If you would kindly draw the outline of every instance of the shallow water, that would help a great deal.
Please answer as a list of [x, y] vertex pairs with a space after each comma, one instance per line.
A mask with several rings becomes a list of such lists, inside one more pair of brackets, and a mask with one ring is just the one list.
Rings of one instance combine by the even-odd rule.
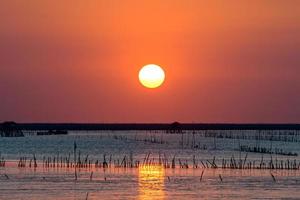
[[[74, 141], [76, 142], [78, 150], [84, 155], [88, 155], [92, 159], [102, 159], [104, 154], [111, 155], [116, 158], [121, 158], [125, 155], [133, 154], [136, 159], [143, 159], [146, 154], [151, 153], [153, 157], [158, 157], [159, 152], [169, 157], [175, 156], [185, 160], [192, 160], [193, 155], [202, 160], [211, 159], [214, 155], [217, 159], [229, 158], [233, 155], [237, 158], [240, 156], [245, 156], [245, 153], [240, 154], [236, 149], [241, 145], [250, 145], [254, 146], [258, 144], [263, 147], [281, 148], [285, 151], [291, 151], [300, 154], [300, 142], [262, 141], [258, 142], [255, 140], [243, 140], [219, 138], [211, 138], [195, 136], [195, 143], [201, 147], [205, 146], [206, 150], [200, 149], [195, 149], [191, 148], [192, 142], [192, 134], [185, 134], [182, 142], [182, 134], [164, 134], [160, 132], [134, 131], [105, 131], [101, 132], [72, 132], [68, 135], [54, 136], [31, 136], [16, 138], [0, 138], [0, 154], [9, 160], [18, 160], [21, 156], [32, 157], [34, 153], [38, 159], [42, 160], [43, 156], [54, 156], [61, 155], [66, 156], [73, 151]], [[248, 153], [248, 159], [261, 160], [262, 154]], [[273, 158], [286, 159], [286, 156], [273, 155]], [[299, 155], [296, 157], [290, 157], [290, 159], [300, 159]], [[269, 159], [271, 155], [265, 154], [264, 157]], [[157, 139], [157, 143], [150, 142]], [[163, 141], [163, 145], [158, 142]]]
[[[276, 178], [276, 182], [273, 181], [269, 170], [231, 170], [209, 169], [205, 169], [201, 182], [200, 180], [202, 169], [165, 169], [161, 167], [154, 166], [152, 167], [141, 167], [138, 169], [118, 169], [114, 168], [105, 170], [101, 169], [81, 170], [78, 174], [78, 178], [75, 182], [74, 174], [74, 170], [59, 170], [53, 169], [47, 170], [38, 168], [37, 170], [29, 169], [19, 169], [15, 167], [7, 167], [1, 169], [0, 182], [0, 199], [85, 199], [88, 194], [88, 199], [185, 199], [272, 199], [280, 199], [284, 198], [291, 199], [299, 199], [300, 193], [300, 184], [299, 171], [288, 171], [272, 172]], [[92, 179], [90, 179], [91, 171], [93, 171]], [[8, 175], [8, 180], [4, 175]]]
[[[229, 158], [233, 155], [238, 158], [246, 155], [235, 150], [240, 144], [254, 144], [258, 141], [247, 140], [219, 139], [197, 137], [195, 142], [207, 145], [207, 150], [190, 148], [190, 142], [186, 137], [183, 145], [181, 139], [182, 135], [169, 135], [158, 133], [154, 133], [155, 140], [163, 141], [163, 144], [153, 143], [153, 133], [143, 132], [73, 132], [69, 135], [63, 136], [29, 136], [22, 138], [0, 138], [0, 148], [1, 156], [7, 160], [6, 167], [0, 167], [0, 199], [107, 199], [230, 199], [300, 199], [300, 170], [247, 170], [213, 169], [194, 168], [184, 169], [165, 169], [159, 166], [155, 166], [123, 169], [113, 167], [106, 169], [93, 167], [85, 169], [77, 169], [77, 180], [75, 180], [74, 168], [45, 168], [42, 164], [43, 157], [51, 157], [72, 155], [75, 141], [78, 149], [84, 158], [87, 154], [92, 161], [103, 159], [103, 155], [112, 155], [112, 159], [121, 159], [125, 156], [132, 155], [135, 160], [142, 161], [149, 152], [152, 158], [157, 162], [159, 154], [170, 160], [175, 154], [177, 159], [191, 163], [194, 155], [197, 161], [211, 159], [215, 156], [218, 163], [223, 158]], [[39, 166], [35, 169], [27, 167], [23, 168], [17, 167], [19, 156], [25, 156], [31, 160], [34, 153], [37, 157]], [[299, 143], [277, 142], [273, 141], [271, 145], [300, 153]], [[249, 153], [247, 160], [260, 160], [262, 154]], [[299, 160], [299, 156], [290, 158], [273, 155], [273, 159], [295, 159]], [[262, 145], [269, 146], [271, 142], [267, 141]], [[270, 159], [270, 155], [264, 155], [264, 159]], [[274, 175], [275, 181], [270, 174]], [[201, 181], [201, 175], [203, 171], [203, 176]]]

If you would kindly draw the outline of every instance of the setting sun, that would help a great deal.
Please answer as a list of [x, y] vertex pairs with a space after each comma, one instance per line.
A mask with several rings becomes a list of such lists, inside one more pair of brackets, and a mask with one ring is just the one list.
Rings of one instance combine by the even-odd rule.
[[154, 64], [150, 64], [145, 66], [140, 70], [139, 75], [139, 79], [142, 85], [148, 88], [156, 88], [160, 86], [161, 86], [165, 79], [165, 73], [163, 69], [159, 66]]

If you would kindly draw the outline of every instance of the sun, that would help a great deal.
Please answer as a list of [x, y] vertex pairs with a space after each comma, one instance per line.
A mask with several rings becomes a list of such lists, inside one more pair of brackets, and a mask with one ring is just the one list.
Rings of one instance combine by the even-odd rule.
[[142, 85], [148, 88], [156, 88], [162, 85], [165, 79], [165, 73], [163, 69], [159, 66], [155, 64], [148, 64], [141, 68], [141, 69], [139, 72], [139, 80]]

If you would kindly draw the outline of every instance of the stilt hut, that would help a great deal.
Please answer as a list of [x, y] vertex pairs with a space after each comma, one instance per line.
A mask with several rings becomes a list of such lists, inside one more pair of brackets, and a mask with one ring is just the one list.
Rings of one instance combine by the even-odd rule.
[[24, 135], [22, 131], [18, 128], [16, 123], [14, 122], [5, 122], [1, 124], [0, 125], [0, 136], [3, 137], [23, 137]]

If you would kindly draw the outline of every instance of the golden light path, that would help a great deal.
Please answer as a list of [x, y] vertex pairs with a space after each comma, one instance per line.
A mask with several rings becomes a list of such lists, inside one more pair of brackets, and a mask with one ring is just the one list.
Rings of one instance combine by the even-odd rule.
[[165, 198], [164, 184], [165, 174], [164, 168], [160, 166], [144, 166], [139, 168], [139, 178], [138, 176], [139, 184], [139, 200], [150, 200], [155, 199], [160, 200], [164, 200]]
[[161, 86], [165, 79], [165, 73], [163, 69], [159, 66], [154, 64], [150, 64], [145, 66], [139, 71], [139, 79], [142, 85], [148, 88], [157, 88], [157, 87]]

